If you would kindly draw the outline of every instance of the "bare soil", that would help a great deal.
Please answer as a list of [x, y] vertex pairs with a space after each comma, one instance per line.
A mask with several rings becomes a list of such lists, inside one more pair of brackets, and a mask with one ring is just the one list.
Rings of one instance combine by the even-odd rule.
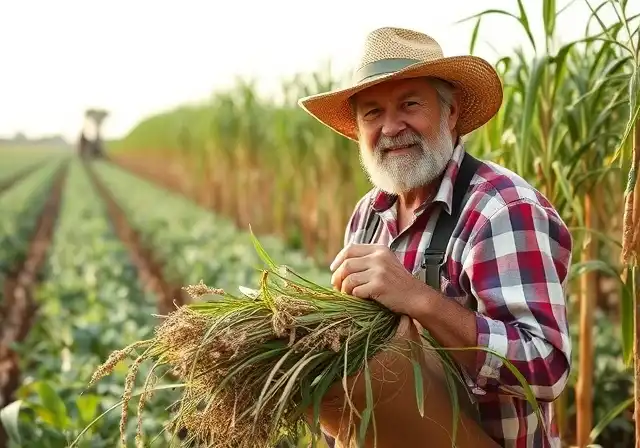
[[[19, 386], [20, 381], [19, 360], [17, 354], [10, 348], [14, 343], [23, 341], [28, 333], [36, 314], [36, 305], [33, 299], [33, 291], [38, 282], [37, 276], [46, 257], [48, 248], [53, 236], [59, 211], [62, 193], [68, 167], [66, 163], [58, 172], [54, 180], [52, 190], [41, 212], [26, 257], [12, 271], [4, 283], [4, 305], [0, 311], [0, 383], [0, 408], [13, 401], [15, 392]], [[0, 448], [5, 448], [7, 441], [7, 436], [0, 424]], [[21, 175], [24, 176], [34, 168], [32, 167]]]
[[142, 245], [140, 241], [140, 236], [128, 221], [124, 212], [111, 193], [94, 172], [89, 162], [85, 162], [85, 167], [101, 198], [106, 205], [108, 215], [119, 238], [127, 248], [135, 265], [138, 270], [139, 276], [146, 290], [154, 292], [158, 298], [158, 312], [162, 315], [166, 315], [180, 306], [188, 302], [188, 294], [181, 289], [182, 285], [173, 285], [163, 279], [162, 262], [154, 255], [151, 249]]

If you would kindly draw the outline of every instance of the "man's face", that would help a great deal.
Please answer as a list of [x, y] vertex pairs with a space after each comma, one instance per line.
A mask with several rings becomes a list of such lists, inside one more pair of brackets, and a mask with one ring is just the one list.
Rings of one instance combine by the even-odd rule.
[[360, 156], [361, 162], [372, 183], [383, 190], [395, 194], [399, 194], [429, 184], [442, 174], [453, 152], [452, 132], [457, 116], [457, 107], [441, 107], [436, 90], [424, 79], [407, 79], [378, 84], [361, 92], [355, 97], [355, 106], [359, 129]]

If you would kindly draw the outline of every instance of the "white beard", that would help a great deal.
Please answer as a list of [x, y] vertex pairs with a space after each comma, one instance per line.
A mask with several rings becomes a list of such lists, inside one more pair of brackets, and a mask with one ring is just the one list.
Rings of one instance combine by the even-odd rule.
[[[385, 192], [396, 195], [427, 185], [442, 175], [454, 151], [452, 138], [448, 128], [446, 118], [442, 115], [437, 136], [431, 142], [410, 129], [394, 137], [381, 135], [374, 151], [369, 150], [361, 140], [360, 161], [362, 166], [372, 184]], [[383, 152], [386, 147], [414, 144], [418, 147], [410, 149], [410, 153], [398, 155], [388, 155]]]

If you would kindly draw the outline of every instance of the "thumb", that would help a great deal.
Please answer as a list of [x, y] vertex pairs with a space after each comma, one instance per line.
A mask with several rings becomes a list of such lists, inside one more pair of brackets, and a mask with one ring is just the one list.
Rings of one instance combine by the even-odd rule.
[[411, 338], [412, 334], [415, 329], [415, 325], [410, 317], [406, 315], [402, 315], [395, 334], [393, 339], [404, 339]]

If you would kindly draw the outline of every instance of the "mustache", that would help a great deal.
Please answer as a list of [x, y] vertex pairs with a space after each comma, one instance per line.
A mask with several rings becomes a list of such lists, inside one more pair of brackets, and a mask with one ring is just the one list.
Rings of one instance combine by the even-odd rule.
[[407, 146], [416, 145], [423, 148], [425, 142], [423, 137], [412, 131], [406, 131], [395, 136], [381, 135], [376, 144], [375, 147], [376, 152], [383, 152], [390, 149]]

